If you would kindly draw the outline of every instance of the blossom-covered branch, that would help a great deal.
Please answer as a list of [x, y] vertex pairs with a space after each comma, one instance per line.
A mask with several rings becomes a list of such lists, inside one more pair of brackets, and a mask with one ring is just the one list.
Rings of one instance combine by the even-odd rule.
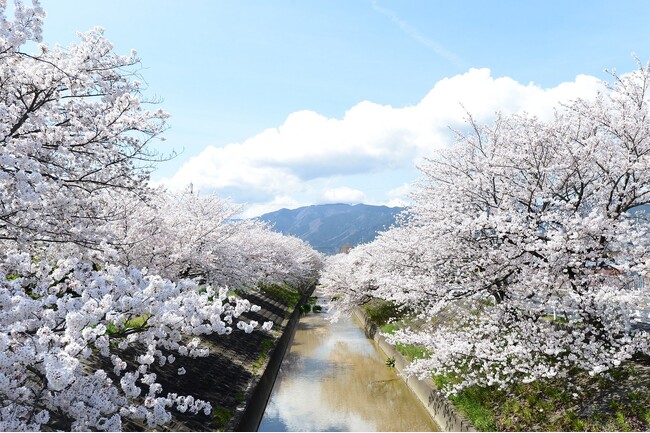
[[424, 376], [443, 373], [458, 378], [448, 392], [470, 385], [502, 384], [568, 374], [575, 367], [597, 374], [638, 355], [650, 353], [650, 337], [642, 322], [648, 323], [649, 294], [637, 284], [650, 269], [649, 217], [642, 211], [650, 202], [650, 123], [648, 113], [649, 66], [640, 65], [636, 72], [620, 76], [594, 100], [580, 100], [559, 108], [553, 121], [544, 122], [525, 114], [499, 115], [492, 125], [478, 125], [469, 117], [469, 133], [459, 133], [456, 145], [421, 164], [422, 178], [412, 196], [414, 201], [400, 225], [381, 234], [373, 243], [354, 248], [348, 256], [335, 257], [329, 262], [321, 283], [347, 311], [370, 297], [390, 301], [414, 314], [421, 328], [400, 330], [390, 338], [393, 342], [422, 345], [431, 356], [411, 364], [410, 372]]

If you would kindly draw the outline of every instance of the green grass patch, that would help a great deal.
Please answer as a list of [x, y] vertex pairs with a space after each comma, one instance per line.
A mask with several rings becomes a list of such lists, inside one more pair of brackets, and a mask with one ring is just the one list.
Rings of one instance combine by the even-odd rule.
[[400, 326], [396, 323], [388, 323], [386, 324], [381, 326], [380, 328], [381, 332], [385, 333], [386, 334], [393, 334], [396, 330], [400, 329]]
[[[397, 343], [394, 348], [405, 357], [411, 360], [418, 359], [423, 359], [429, 357], [429, 352], [424, 347], [416, 345], [406, 345]], [[406, 319], [394, 322], [384, 324], [379, 327], [382, 333], [389, 334], [394, 334], [398, 330], [407, 326], [408, 321]]]
[[125, 322], [123, 327], [121, 329], [114, 324], [109, 322], [106, 333], [109, 335], [114, 335], [125, 331], [131, 329], [144, 328], [146, 325], [148, 320], [152, 315], [148, 313], [143, 315], [133, 318]]
[[229, 409], [219, 406], [218, 406], [213, 409], [212, 414], [212, 418], [213, 424], [217, 431], [222, 431], [226, 426], [232, 417], [232, 413]]
[[284, 304], [292, 309], [296, 306], [302, 297], [302, 293], [296, 289], [294, 289], [289, 286], [285, 284], [268, 284], [259, 283], [258, 288], [262, 291], [275, 298]]
[[395, 349], [400, 353], [407, 358], [411, 360], [418, 359], [423, 359], [429, 357], [429, 353], [424, 347], [416, 345], [403, 345], [399, 343], [395, 345]]
[[261, 368], [268, 356], [268, 352], [274, 345], [274, 340], [270, 339], [264, 339], [261, 343], [261, 350], [260, 354], [256, 360], [252, 364], [253, 370], [256, 372]]
[[490, 399], [491, 389], [474, 387], [466, 390], [450, 398], [452, 402], [464, 415], [468, 417], [479, 431], [497, 431], [494, 410], [486, 404], [486, 399]]
[[[521, 383], [512, 385], [505, 389], [499, 389], [495, 386], [482, 387], [476, 386], [467, 387], [449, 399], [459, 411], [464, 415], [481, 431], [647, 431], [650, 426], [650, 392], [630, 392], [622, 398], [612, 396], [617, 394], [610, 391], [618, 384], [636, 376], [633, 368], [621, 367], [610, 371], [611, 380], [600, 377], [590, 377], [585, 371], [575, 371], [570, 374], [571, 386], [568, 379], [556, 378], [536, 381], [526, 384]], [[438, 388], [458, 382], [460, 378], [439, 375], [432, 378]], [[591, 410], [580, 409], [588, 406]]]
[[125, 323], [125, 329], [136, 328], [141, 328], [146, 325], [147, 320], [153, 315], [149, 314], [145, 314], [140, 316], [139, 316], [129, 320]]
[[[471, 386], [464, 389], [455, 395], [450, 396], [449, 399], [458, 410], [462, 414], [470, 420], [477, 430], [482, 431], [512, 430], [518, 424], [514, 421], [519, 414], [512, 413], [517, 407], [510, 407], [502, 411], [509, 412], [511, 416], [506, 419], [501, 423], [498, 422], [499, 416], [498, 412], [500, 408], [505, 408], [509, 400], [506, 393], [494, 387], [487, 387]], [[432, 377], [435, 385], [440, 389], [444, 389], [446, 386], [457, 383], [462, 379], [453, 375], [436, 375]], [[498, 405], [493, 404], [498, 401]]]

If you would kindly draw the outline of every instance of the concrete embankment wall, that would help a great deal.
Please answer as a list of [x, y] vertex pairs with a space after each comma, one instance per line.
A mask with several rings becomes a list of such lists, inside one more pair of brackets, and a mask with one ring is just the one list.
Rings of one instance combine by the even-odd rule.
[[247, 394], [245, 410], [235, 415], [230, 424], [233, 431], [257, 431], [283, 360], [295, 334], [300, 317], [300, 307], [307, 302], [314, 290], [315, 286], [305, 293], [290, 315], [283, 321], [282, 326], [283, 333], [277, 342], [270, 355], [267, 359], [267, 363], [262, 366], [263, 372], [258, 382], [251, 387]]
[[[443, 431], [477, 431], [470, 421], [460, 414], [457, 411], [450, 401], [437, 389], [431, 379], [422, 380], [415, 377], [410, 377], [402, 376], [407, 385], [424, 405], [434, 420], [440, 427]], [[401, 353], [396, 350], [394, 346], [387, 343], [385, 338], [381, 336], [376, 326], [368, 321], [363, 311], [357, 308], [354, 313], [364, 326], [365, 333], [370, 338], [374, 340], [387, 357], [395, 359], [395, 367], [399, 373], [402, 373], [408, 362]]]

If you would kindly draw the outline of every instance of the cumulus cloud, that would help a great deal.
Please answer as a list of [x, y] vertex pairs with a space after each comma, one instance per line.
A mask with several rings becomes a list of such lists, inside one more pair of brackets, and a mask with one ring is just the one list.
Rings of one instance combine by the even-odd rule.
[[[544, 89], [532, 83], [522, 84], [508, 77], [492, 77], [489, 69], [471, 69], [465, 73], [440, 80], [419, 103], [411, 106], [395, 107], [363, 101], [350, 108], [342, 118], [330, 118], [309, 110], [290, 113], [281, 126], [267, 129], [240, 143], [234, 143], [221, 147], [209, 146], [182, 165], [172, 177], [158, 181], [172, 188], [181, 188], [191, 183], [201, 191], [216, 191], [237, 201], [257, 206], [283, 203], [306, 204], [323, 201], [357, 201], [369, 195], [354, 185], [323, 186], [319, 180], [380, 173], [411, 168], [418, 159], [452, 143], [453, 135], [449, 128], [462, 128], [468, 112], [479, 122], [490, 121], [498, 111], [508, 113], [525, 111], [543, 118], [550, 118], [559, 101], [592, 97], [602, 86], [601, 81], [591, 76], [580, 75], [574, 81], [563, 83], [553, 88]], [[385, 201], [401, 198], [384, 194]], [[400, 185], [386, 186], [385, 192]]]
[[348, 187], [341, 187], [337, 188], [329, 189], [324, 191], [323, 196], [327, 202], [338, 203], [359, 203], [363, 202], [365, 196], [363, 191], [356, 189]]
[[399, 186], [391, 189], [386, 192], [388, 199], [385, 204], [390, 207], [404, 207], [408, 205], [411, 201], [409, 195], [412, 189], [412, 183], [404, 183]]
[[395, 188], [391, 189], [387, 191], [387, 195], [390, 197], [403, 198], [407, 197], [410, 192], [411, 192], [412, 186], [410, 183], [403, 183], [403, 184]]
[[264, 201], [256, 203], [250, 203], [240, 215], [244, 218], [250, 218], [255, 217], [284, 208], [292, 209], [313, 203], [299, 201], [288, 195], [274, 196], [270, 201]]

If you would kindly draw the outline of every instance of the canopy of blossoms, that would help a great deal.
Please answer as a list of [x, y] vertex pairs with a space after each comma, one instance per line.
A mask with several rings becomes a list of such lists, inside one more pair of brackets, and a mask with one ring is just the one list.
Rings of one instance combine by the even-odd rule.
[[[24, 47], [39, 41], [44, 13], [36, 1], [30, 8], [17, 1], [10, 18], [5, 0], [0, 2], [0, 431], [55, 429], [120, 431], [123, 419], [143, 420], [151, 428], [171, 420], [170, 409], [211, 414], [210, 403], [192, 397], [165, 393], [150, 367], [174, 363], [177, 355], [196, 357], [208, 354], [197, 337], [206, 333], [230, 334], [235, 327], [243, 330], [242, 339], [256, 328], [269, 330], [273, 324], [239, 320], [243, 313], [259, 309], [248, 301], [229, 295], [229, 288], [248, 287], [259, 282], [288, 283], [301, 288], [317, 280], [322, 257], [301, 240], [272, 233], [266, 225], [251, 221], [231, 221], [238, 208], [214, 196], [198, 196], [190, 192], [176, 193], [148, 188], [148, 176], [157, 158], [152, 144], [166, 128], [167, 114], [159, 109], [148, 111], [137, 72], [138, 57], [117, 55], [99, 28], [79, 34], [79, 42], [66, 48], [41, 44], [33, 54]], [[138, 354], [129, 364], [122, 355], [128, 347]], [[113, 368], [107, 371], [98, 367], [98, 358]], [[179, 364], [178, 375], [186, 371]]]
[[456, 144], [420, 166], [423, 177], [412, 196], [414, 202], [395, 227], [381, 234], [375, 241], [329, 259], [320, 283], [344, 312], [375, 298], [389, 301], [418, 319], [419, 328], [402, 329], [389, 338], [396, 343], [422, 345], [430, 355], [409, 365], [410, 372], [418, 375], [445, 374], [456, 379], [447, 391], [452, 392], [469, 385], [506, 385], [511, 382], [567, 375], [575, 368], [598, 374], [642, 354], [650, 354], [650, 337], [647, 331], [650, 293], [638, 283], [650, 267], [649, 217], [639, 210], [650, 202], [650, 115], [648, 108], [650, 69], [640, 64], [636, 72], [620, 76], [613, 74], [614, 83], [606, 86], [595, 100], [579, 100], [558, 109], [555, 118], [547, 123], [525, 114], [500, 116], [490, 125], [479, 125], [469, 117], [467, 132], [459, 133]]

